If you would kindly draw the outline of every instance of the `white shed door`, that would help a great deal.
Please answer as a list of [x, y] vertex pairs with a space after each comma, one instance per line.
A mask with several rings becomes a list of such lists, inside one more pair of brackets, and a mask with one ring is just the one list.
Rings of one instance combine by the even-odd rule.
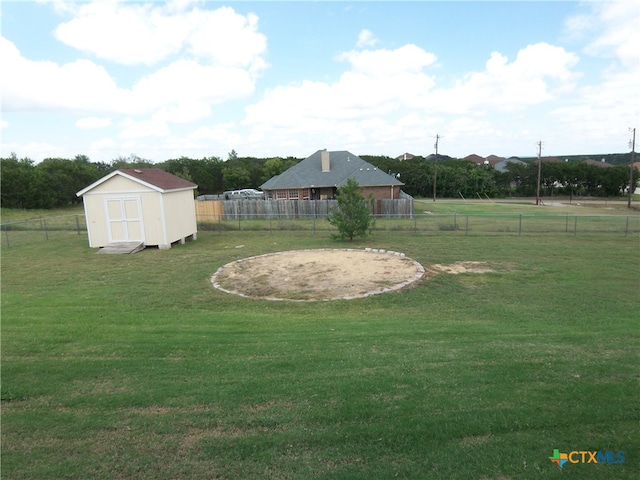
[[141, 203], [139, 197], [120, 197], [118, 198], [105, 198], [105, 204], [106, 214], [109, 237], [109, 242], [144, 241], [144, 235], [141, 211]]

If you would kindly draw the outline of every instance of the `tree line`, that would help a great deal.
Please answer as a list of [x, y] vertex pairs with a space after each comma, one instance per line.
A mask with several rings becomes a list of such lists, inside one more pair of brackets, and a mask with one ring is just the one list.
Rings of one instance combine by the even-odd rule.
[[83, 202], [75, 193], [117, 169], [146, 168], [159, 168], [167, 172], [190, 181], [198, 185], [197, 194], [218, 194], [226, 190], [245, 188], [256, 188], [273, 176], [281, 173], [297, 163], [301, 159], [289, 158], [270, 158], [262, 159], [250, 157], [240, 158], [233, 150], [225, 161], [217, 156], [198, 159], [183, 157], [167, 160], [161, 163], [154, 163], [134, 155], [125, 158], [119, 157], [110, 163], [100, 162], [91, 162], [86, 155], [78, 155], [74, 159], [48, 158], [37, 164], [28, 158], [19, 158], [14, 154], [7, 158], [0, 158], [0, 205], [5, 208], [40, 209], [56, 208]]
[[[226, 160], [215, 156], [196, 159], [185, 157], [154, 163], [134, 155], [118, 158], [109, 163], [92, 161], [85, 155], [77, 155], [74, 159], [48, 158], [37, 164], [28, 158], [19, 158], [14, 154], [7, 158], [0, 158], [0, 206], [7, 208], [36, 209], [56, 208], [82, 202], [76, 193], [114, 170], [122, 168], [159, 168], [198, 185], [197, 194], [219, 194], [224, 191], [242, 188], [256, 188], [273, 176], [281, 173], [303, 159], [274, 157], [270, 158], [240, 157], [232, 150]], [[437, 198], [527, 197], [536, 195], [537, 181], [537, 162], [529, 160], [524, 163], [508, 163], [504, 173], [490, 166], [479, 166], [470, 161], [448, 158], [435, 161], [431, 158], [416, 157], [403, 161], [384, 156], [361, 155], [361, 157], [378, 168], [396, 177], [405, 184], [402, 190], [415, 197], [432, 197], [435, 178]], [[562, 162], [542, 162], [541, 166], [541, 192], [543, 196], [558, 195], [615, 197], [624, 195], [629, 184], [629, 164], [606, 167], [576, 161]], [[639, 176], [638, 171], [634, 170], [634, 186]]]
[[[364, 160], [391, 174], [398, 176], [399, 180], [405, 183], [403, 190], [413, 196], [429, 198], [433, 196], [433, 186], [435, 180], [437, 197], [450, 198], [474, 198], [478, 196], [482, 198], [529, 197], [536, 195], [538, 171], [538, 164], [536, 160], [529, 160], [522, 162], [507, 162], [505, 171], [500, 171], [489, 165], [478, 165], [472, 161], [448, 158], [438, 161], [417, 157], [402, 161], [386, 157], [361, 156]], [[622, 196], [627, 192], [630, 178], [630, 165], [601, 166], [580, 161], [541, 161], [540, 189], [542, 197], [551, 195], [611, 197]], [[632, 185], [640, 178], [638, 170], [634, 168]]]

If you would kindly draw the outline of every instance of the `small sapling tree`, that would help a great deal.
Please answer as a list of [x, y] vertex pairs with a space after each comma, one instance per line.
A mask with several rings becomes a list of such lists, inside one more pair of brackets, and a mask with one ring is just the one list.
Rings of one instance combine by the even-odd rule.
[[337, 207], [330, 212], [328, 216], [329, 223], [338, 228], [338, 235], [333, 235], [334, 238], [351, 241], [356, 237], [363, 237], [368, 234], [375, 221], [369, 206], [369, 201], [373, 201], [371, 196], [368, 202], [360, 191], [360, 187], [356, 180], [348, 177], [346, 185], [340, 188], [337, 195]]

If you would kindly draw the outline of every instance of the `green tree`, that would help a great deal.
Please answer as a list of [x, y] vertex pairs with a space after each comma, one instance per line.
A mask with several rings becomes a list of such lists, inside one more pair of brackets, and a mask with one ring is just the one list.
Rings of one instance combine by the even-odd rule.
[[251, 179], [249, 171], [246, 168], [240, 167], [227, 166], [222, 169], [224, 185], [225, 189], [231, 190], [235, 189], [246, 188], [251, 184]]
[[333, 237], [351, 241], [356, 237], [365, 237], [374, 223], [374, 219], [368, 202], [361, 193], [359, 185], [356, 180], [348, 177], [346, 185], [340, 188], [337, 195], [337, 208], [333, 209], [327, 217], [330, 224], [338, 228], [339, 235]]
[[0, 159], [0, 197], [1, 201], [0, 205], [5, 208], [33, 208], [32, 193], [34, 186], [35, 171], [34, 162], [28, 158], [18, 159], [16, 153], [11, 153], [10, 157]]

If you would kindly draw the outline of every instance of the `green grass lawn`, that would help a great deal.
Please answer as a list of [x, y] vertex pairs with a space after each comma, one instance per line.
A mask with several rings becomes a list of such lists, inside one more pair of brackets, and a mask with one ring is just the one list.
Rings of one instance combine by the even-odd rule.
[[[2, 477], [9, 479], [306, 479], [434, 478], [439, 479], [636, 479], [640, 458], [638, 390], [639, 277], [638, 236], [458, 236], [379, 232], [348, 247], [398, 250], [425, 265], [467, 260], [493, 262], [509, 266], [498, 273], [433, 276], [404, 291], [349, 301], [295, 303], [245, 299], [212, 289], [209, 278], [219, 266], [239, 258], [281, 250], [343, 246], [323, 236], [304, 232], [201, 232], [197, 241], [165, 250], [148, 249], [135, 255], [97, 255], [87, 245], [86, 235], [71, 234], [65, 239], [2, 248]], [[565, 464], [562, 470], [548, 459], [554, 451], [625, 451], [623, 464]]]
[[515, 214], [532, 215], [638, 215], [638, 198], [633, 201], [631, 210], [628, 208], [626, 198], [619, 197], [615, 198], [577, 198], [561, 197], [551, 198], [543, 197], [541, 205], [535, 205], [535, 198], [489, 199], [468, 199], [464, 201], [460, 199], [439, 199], [435, 202], [431, 199], [414, 199], [414, 209], [416, 214], [427, 212], [435, 214], [452, 214], [489, 215]]

